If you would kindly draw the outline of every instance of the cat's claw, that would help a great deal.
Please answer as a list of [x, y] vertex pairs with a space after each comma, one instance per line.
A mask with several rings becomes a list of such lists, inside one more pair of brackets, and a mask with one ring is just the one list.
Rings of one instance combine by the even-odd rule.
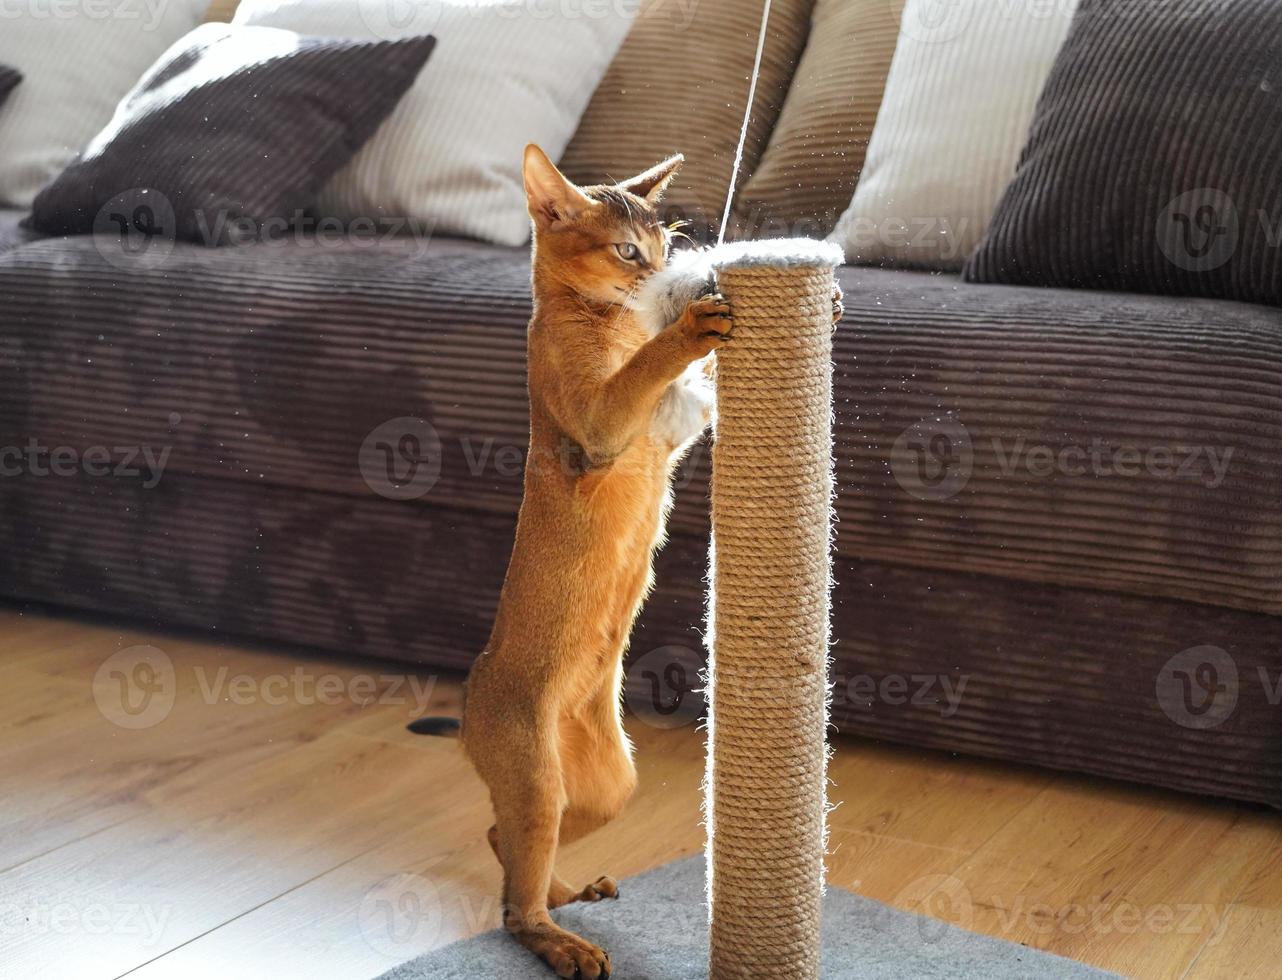
[[723, 296], [713, 293], [691, 302], [678, 322], [678, 327], [695, 349], [695, 357], [702, 357], [730, 341], [733, 324], [730, 306]]
[[696, 302], [700, 304], [705, 304], [711, 312], [707, 313], [706, 315], [723, 317], [728, 319], [731, 315], [728, 301], [721, 293], [708, 293], [701, 297]]

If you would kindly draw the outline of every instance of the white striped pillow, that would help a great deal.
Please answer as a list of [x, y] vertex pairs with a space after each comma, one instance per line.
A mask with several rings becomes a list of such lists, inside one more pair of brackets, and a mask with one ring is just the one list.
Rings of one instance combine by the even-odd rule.
[[842, 245], [850, 262], [959, 271], [981, 238], [1003, 190], [1013, 176], [1041, 90], [1067, 34], [1077, 0], [1037, 3], [990, 0], [908, 0], [880, 111], [869, 144], [862, 174], [852, 199], [829, 239]]
[[569, 143], [587, 103], [630, 27], [629, 4], [573, 5], [554, 17], [555, 6], [519, 0], [434, 0], [430, 3], [392, 3], [387, 0], [242, 0], [233, 23], [281, 27], [305, 34], [389, 40], [430, 33], [438, 38], [437, 48], [418, 81], [370, 142], [327, 185], [316, 208], [320, 214], [345, 220], [378, 216], [413, 219], [442, 233], [466, 235], [508, 245], [521, 245], [530, 237], [520, 168], [524, 145], [535, 141], [555, 160]]
[[209, 0], [171, 0], [157, 5], [128, 0], [100, 0], [93, 4], [60, 4], [42, 13], [37, 5], [12, 4], [14, 10], [0, 17], [0, 62], [19, 70], [25, 78], [0, 112], [0, 204], [28, 208], [41, 188], [58, 175], [112, 117], [119, 101], [163, 52], [200, 23]]

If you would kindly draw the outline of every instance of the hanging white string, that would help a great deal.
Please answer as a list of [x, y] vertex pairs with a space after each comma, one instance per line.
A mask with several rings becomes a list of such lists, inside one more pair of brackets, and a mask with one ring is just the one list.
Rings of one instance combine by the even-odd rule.
[[772, 0], [765, 0], [764, 4], [746, 108], [736, 151], [724, 210], [718, 234], [718, 245], [723, 243], [731, 211], [752, 113], [763, 54]]

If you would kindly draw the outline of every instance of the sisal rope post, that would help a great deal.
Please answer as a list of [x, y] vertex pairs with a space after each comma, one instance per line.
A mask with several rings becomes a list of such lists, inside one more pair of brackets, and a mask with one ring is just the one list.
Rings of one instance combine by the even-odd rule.
[[719, 288], [732, 305], [733, 338], [717, 355], [717, 417], [712, 469], [712, 546], [709, 612], [709, 743], [705, 807], [709, 836], [710, 980], [757, 980], [761, 978], [818, 979], [826, 833], [827, 699], [833, 474], [832, 451], [832, 329], [833, 267], [841, 258], [831, 247], [809, 241], [722, 246], [729, 259], [715, 262]]

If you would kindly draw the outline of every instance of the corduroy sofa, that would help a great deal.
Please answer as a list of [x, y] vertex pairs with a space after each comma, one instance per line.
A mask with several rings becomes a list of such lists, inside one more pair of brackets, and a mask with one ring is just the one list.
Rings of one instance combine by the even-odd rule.
[[[953, 276], [852, 267], [839, 270], [848, 309], [836, 332], [837, 537], [833, 717], [839, 731], [1282, 806], [1282, 500], [1282, 310], [1228, 302], [965, 284]], [[236, 635], [464, 670], [487, 638], [520, 498], [525, 435], [524, 332], [529, 310], [528, 252], [444, 238], [339, 244], [309, 240], [218, 249], [178, 244], [160, 263], [135, 261], [101, 238], [31, 240], [11, 211], [0, 216], [0, 595]], [[633, 638], [628, 698], [643, 724], [688, 721], [702, 639], [708, 450], [702, 446], [683, 469], [670, 542], [658, 560], [658, 585]]]

